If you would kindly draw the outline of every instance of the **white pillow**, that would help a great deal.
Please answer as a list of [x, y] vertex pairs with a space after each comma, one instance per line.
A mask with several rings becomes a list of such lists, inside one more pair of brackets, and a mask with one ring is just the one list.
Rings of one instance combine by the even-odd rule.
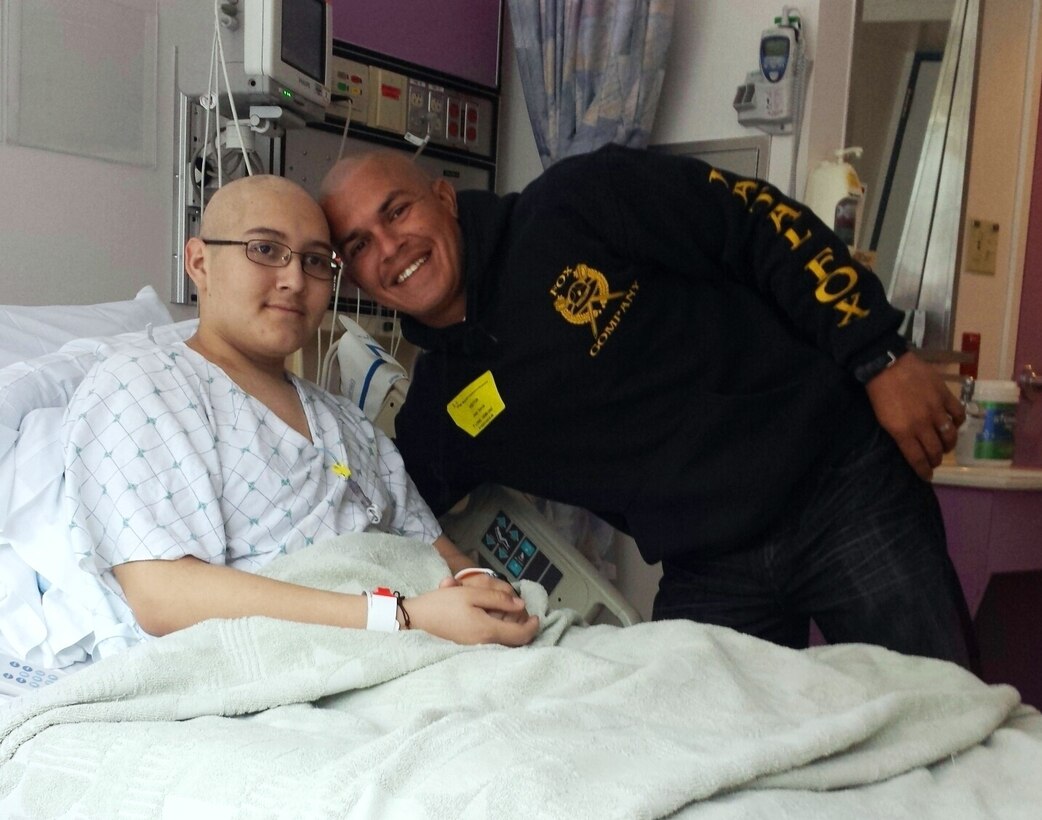
[[73, 339], [58, 350], [26, 361], [19, 361], [0, 369], [0, 456], [6, 451], [10, 436], [17, 433], [25, 416], [34, 409], [50, 407], [65, 407], [74, 391], [89, 369], [96, 363], [106, 357], [113, 347], [123, 342], [137, 342], [149, 337], [161, 345], [186, 339], [193, 333], [198, 325], [197, 318], [169, 324], [151, 329], [111, 336], [107, 335]]
[[15, 362], [40, 356], [57, 350], [65, 343], [78, 338], [109, 336], [131, 331], [142, 331], [149, 325], [158, 326], [173, 323], [173, 317], [152, 286], [145, 286], [132, 300], [88, 305], [56, 306], [18, 306], [0, 305], [0, 368]]

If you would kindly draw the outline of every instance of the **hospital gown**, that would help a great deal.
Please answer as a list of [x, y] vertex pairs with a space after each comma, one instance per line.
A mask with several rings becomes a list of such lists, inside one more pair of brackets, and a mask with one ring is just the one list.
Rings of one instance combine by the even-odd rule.
[[[164, 348], [147, 345], [122, 349], [91, 370], [71, 400], [65, 421], [66, 504], [73, 550], [83, 566], [98, 574], [120, 601], [111, 603], [124, 623], [130, 611], [110, 568], [129, 561], [193, 557], [253, 572], [277, 557], [339, 534], [377, 529], [433, 542], [442, 531], [411, 482], [392, 443], [369, 423], [353, 403], [288, 374], [301, 400], [313, 440], [309, 441], [235, 383], [218, 367], [181, 343]], [[144, 635], [130, 616], [136, 637]]]

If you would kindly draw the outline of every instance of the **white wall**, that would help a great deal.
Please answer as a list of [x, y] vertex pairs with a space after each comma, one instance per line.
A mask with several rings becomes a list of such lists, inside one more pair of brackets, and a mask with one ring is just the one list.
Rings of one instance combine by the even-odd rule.
[[171, 242], [169, 195], [172, 190], [167, 173], [16, 146], [0, 145], [0, 281], [3, 285], [1, 301], [11, 304], [78, 304], [129, 299], [145, 284], [152, 284], [161, 295], [168, 294], [170, 278], [166, 264], [167, 248]]
[[504, 14], [504, 20], [501, 95], [498, 129], [497, 177], [496, 186], [497, 192], [504, 193], [520, 190], [540, 173], [542, 169], [529, 119], [518, 69], [509, 14]]
[[[0, 142], [0, 301], [12, 304], [74, 304], [129, 299], [143, 286], [150, 283], [164, 299], [170, 296], [173, 243], [173, 146], [175, 103], [174, 52], [177, 45], [182, 59], [207, 61], [210, 50], [213, 0], [156, 0], [160, 19], [157, 83], [157, 163], [152, 169], [57, 153]], [[194, 308], [170, 306], [176, 320], [194, 315]], [[82, 70], [89, 75], [91, 67], [89, 56]]]

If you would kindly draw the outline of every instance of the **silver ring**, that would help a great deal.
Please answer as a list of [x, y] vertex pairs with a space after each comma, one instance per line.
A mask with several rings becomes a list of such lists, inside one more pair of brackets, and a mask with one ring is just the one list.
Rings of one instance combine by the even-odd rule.
[[950, 433], [954, 428], [951, 422], [943, 423], [939, 429], [939, 433], [945, 434]]

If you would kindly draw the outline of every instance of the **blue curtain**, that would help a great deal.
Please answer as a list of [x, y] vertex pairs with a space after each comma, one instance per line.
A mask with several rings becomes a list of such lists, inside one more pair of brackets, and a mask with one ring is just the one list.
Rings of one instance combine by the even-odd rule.
[[544, 169], [562, 157], [588, 152], [611, 142], [641, 148], [647, 146], [661, 87], [674, 10], [674, 0], [508, 0], [521, 80], [538, 150]]

